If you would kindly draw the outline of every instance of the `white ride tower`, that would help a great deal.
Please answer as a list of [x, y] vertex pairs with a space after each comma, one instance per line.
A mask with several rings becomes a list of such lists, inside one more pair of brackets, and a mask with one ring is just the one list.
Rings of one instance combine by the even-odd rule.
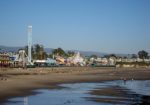
[[31, 65], [32, 65], [32, 56], [31, 52], [32, 46], [32, 26], [30, 24], [28, 27], [28, 64]]

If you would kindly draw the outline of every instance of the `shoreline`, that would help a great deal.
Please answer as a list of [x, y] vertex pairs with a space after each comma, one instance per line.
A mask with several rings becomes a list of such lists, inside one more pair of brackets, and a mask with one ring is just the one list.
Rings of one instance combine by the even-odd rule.
[[8, 101], [7, 100], [7, 99], [19, 96], [25, 96], [33, 94], [37, 94], [32, 91], [32, 90], [39, 89], [48, 89], [61, 88], [57, 85], [65, 83], [73, 83], [92, 82], [100, 82], [104, 81], [121, 80], [124, 78], [125, 78], [128, 80], [134, 79], [135, 80], [150, 80], [150, 68], [101, 68], [97, 67], [93, 68], [89, 67], [62, 67], [60, 68], [37, 68], [25, 70], [21, 69], [8, 69], [4, 70], [0, 69], [0, 78], [6, 78], [6, 80], [0, 80], [0, 102]]

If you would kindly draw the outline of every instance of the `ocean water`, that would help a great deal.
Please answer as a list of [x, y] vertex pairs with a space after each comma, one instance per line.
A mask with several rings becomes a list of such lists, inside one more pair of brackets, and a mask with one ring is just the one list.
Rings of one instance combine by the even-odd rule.
[[109, 87], [118, 86], [121, 88], [126, 89], [127, 92], [133, 94], [126, 98], [133, 99], [131, 100], [127, 100], [121, 103], [119, 102], [115, 102], [115, 105], [142, 105], [143, 102], [147, 104], [149, 104], [150, 90], [150, 80], [143, 80], [137, 81], [139, 80], [134, 80], [126, 81], [119, 80], [115, 81], [111, 81], [98, 83], [82, 83], [64, 84], [59, 85], [64, 88], [58, 89], [47, 89], [33, 90], [39, 94], [37, 94], [24, 97], [19, 97], [8, 99], [8, 101], [4, 103], [1, 103], [0, 105], [114, 105], [114, 103], [108, 102], [98, 102], [91, 100], [88, 99], [93, 98], [111, 98], [118, 99], [123, 97], [119, 97], [104, 95], [103, 96], [97, 95], [92, 95], [88, 92], [90, 92], [97, 89], [105, 88]]

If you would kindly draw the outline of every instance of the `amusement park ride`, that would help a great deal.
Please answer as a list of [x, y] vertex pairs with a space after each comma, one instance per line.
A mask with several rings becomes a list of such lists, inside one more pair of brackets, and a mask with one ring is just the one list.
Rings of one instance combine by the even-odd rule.
[[25, 51], [26, 50], [19, 50], [18, 59], [19, 62], [21, 62], [23, 67], [30, 66], [28, 67], [33, 66], [32, 59], [31, 51], [32, 43], [32, 27], [30, 24], [28, 27], [28, 56]]
[[18, 54], [16, 54], [13, 56], [5, 51], [6, 50], [2, 51], [1, 49], [0, 58], [0, 67], [24, 67], [22, 68], [26, 67], [30, 67], [34, 66], [32, 62], [31, 48], [32, 46], [32, 27], [30, 24], [28, 27], [28, 54], [26, 54], [25, 50], [22, 50], [24, 49], [19, 50]]
[[[36, 66], [39, 66], [40, 68], [40, 64], [42, 67], [43, 65], [47, 67], [48, 66], [56, 66], [58, 65], [62, 66], [60, 65], [73, 66], [71, 65], [76, 66], [86, 66], [86, 62], [87, 60], [82, 57], [79, 52], [74, 54], [72, 57], [64, 58], [60, 56], [55, 56], [55, 60], [54, 58], [52, 59], [48, 58], [45, 60], [34, 60], [33, 62], [32, 57], [31, 51], [32, 45], [32, 27], [33, 26], [29, 25], [27, 30], [28, 34], [28, 50], [27, 54], [26, 51], [22, 49], [16, 54], [2, 53], [0, 53], [0, 67], [21, 67], [25, 68], [28, 67], [32, 68]], [[112, 57], [108, 58], [95, 58], [97, 59], [91, 58], [89, 63], [88, 61], [88, 64], [91, 64], [93, 66], [115, 66], [116, 64], [116, 59], [115, 57]]]
[[32, 26], [30, 24], [28, 27], [28, 64], [31, 65], [32, 65], [32, 61], [31, 63], [32, 57], [31, 53], [32, 41]]

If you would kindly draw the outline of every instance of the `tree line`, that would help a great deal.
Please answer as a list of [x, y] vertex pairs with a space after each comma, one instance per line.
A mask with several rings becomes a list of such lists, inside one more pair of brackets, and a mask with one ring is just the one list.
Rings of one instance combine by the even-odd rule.
[[[33, 45], [31, 50], [33, 60], [34, 59], [38, 59], [40, 60], [45, 59], [49, 57], [49, 58], [53, 58], [55, 54], [55, 56], [67, 57], [70, 57], [74, 55], [76, 53], [73, 51], [69, 51], [65, 52], [62, 48], [59, 48], [53, 49], [52, 53], [49, 54], [47, 53], [46, 52], [43, 45], [39, 44], [34, 44], [36, 45]], [[133, 54], [132, 53], [131, 58], [137, 58], [139, 57], [141, 59], [149, 59], [150, 57], [148, 52], [144, 50], [139, 51], [137, 54]], [[118, 57], [114, 54], [110, 54], [103, 56], [107, 58], [110, 57], [116, 57], [116, 58]], [[27, 54], [28, 54], [28, 46], [24, 46], [26, 47], [24, 48]], [[99, 56], [95, 55], [91, 55], [90, 57], [98, 58], [97, 57]], [[128, 57], [123, 57], [126, 58]]]
[[[70, 51], [66, 52], [61, 48], [53, 49], [52, 53], [49, 54], [47, 53], [46, 52], [43, 45], [39, 44], [36, 44], [32, 46], [31, 50], [32, 58], [35, 59], [39, 59], [40, 60], [45, 59], [49, 57], [49, 58], [53, 58], [54, 56], [69, 57], [73, 56], [75, 53], [76, 52]], [[24, 46], [26, 47], [24, 48], [26, 53], [28, 54], [28, 46]]]

